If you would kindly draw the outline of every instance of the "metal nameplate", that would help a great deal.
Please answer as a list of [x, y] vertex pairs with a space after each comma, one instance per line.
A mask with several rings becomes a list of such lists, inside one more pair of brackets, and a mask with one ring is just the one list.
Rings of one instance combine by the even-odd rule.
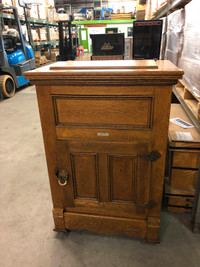
[[97, 136], [109, 136], [109, 133], [97, 133]]

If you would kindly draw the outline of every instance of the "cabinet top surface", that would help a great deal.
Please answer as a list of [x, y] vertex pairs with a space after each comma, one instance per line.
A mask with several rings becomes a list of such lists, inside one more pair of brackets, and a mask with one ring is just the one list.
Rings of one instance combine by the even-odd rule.
[[116, 75], [123, 74], [135, 75], [143, 73], [144, 74], [149, 74], [154, 75], [162, 73], [168, 75], [172, 74], [181, 75], [183, 74], [183, 71], [174, 65], [174, 64], [167, 60], [158, 60], [160, 61], [148, 60], [106, 60], [104, 61], [68, 61], [64, 62], [62, 61], [54, 63], [50, 65], [39, 68], [25, 73], [26, 77], [38, 76], [39, 79], [40, 76], [47, 76], [58, 75], [62, 76], [69, 75], [80, 75], [80, 71], [84, 75], [88, 75], [90, 72], [90, 75], [113, 75], [118, 74]]
[[45, 80], [46, 85], [54, 83], [59, 80], [60, 82], [65, 81], [86, 82], [99, 82], [99, 81], [107, 83], [116, 82], [122, 81], [130, 82], [146, 80], [146, 84], [150, 79], [151, 81], [155, 80], [160, 81], [164, 80], [173, 81], [172, 84], [176, 83], [178, 79], [182, 77], [183, 71], [167, 60], [161, 60], [157, 61], [151, 60], [120, 60], [112, 61], [107, 60], [103, 61], [77, 61], [57, 62], [50, 65], [39, 68], [25, 73], [25, 78], [30, 80], [34, 84], [44, 84]]

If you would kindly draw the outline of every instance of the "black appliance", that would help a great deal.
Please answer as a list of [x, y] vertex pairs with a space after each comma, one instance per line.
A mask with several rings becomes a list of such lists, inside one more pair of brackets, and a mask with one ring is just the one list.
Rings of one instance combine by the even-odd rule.
[[159, 59], [160, 52], [160, 48], [162, 32], [162, 20], [152, 20], [150, 21], [146, 20], [144, 21], [134, 21], [133, 24], [133, 59], [155, 59], [155, 60]]
[[116, 55], [123, 55], [124, 53], [124, 34], [122, 33], [119, 33], [115, 34], [91, 34], [90, 37], [92, 40], [92, 50], [93, 56], [97, 56]]

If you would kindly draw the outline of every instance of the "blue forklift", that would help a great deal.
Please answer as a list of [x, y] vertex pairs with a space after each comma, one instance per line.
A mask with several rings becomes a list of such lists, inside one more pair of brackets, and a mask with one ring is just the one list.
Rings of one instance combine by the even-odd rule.
[[3, 34], [3, 30], [0, 24], [0, 98], [11, 98], [15, 93], [16, 88], [18, 88], [29, 83], [29, 80], [26, 80], [22, 73], [36, 68], [35, 60], [33, 50], [30, 44], [26, 43], [23, 34], [18, 14], [16, 7], [0, 4], [0, 10], [12, 9], [15, 21], [17, 26], [17, 30], [19, 34], [17, 37], [10, 34]]

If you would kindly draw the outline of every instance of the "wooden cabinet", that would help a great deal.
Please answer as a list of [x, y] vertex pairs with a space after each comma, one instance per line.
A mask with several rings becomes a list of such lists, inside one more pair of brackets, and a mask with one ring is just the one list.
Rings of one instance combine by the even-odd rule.
[[[168, 175], [169, 179], [165, 182], [165, 195], [168, 200], [167, 211], [177, 212], [192, 213], [192, 206], [193, 208], [195, 190], [197, 182], [197, 178], [200, 161], [200, 135], [196, 128], [184, 129], [170, 122], [169, 128], [168, 145], [168, 155], [167, 159], [168, 171]], [[171, 109], [170, 118], [176, 118], [178, 117], [192, 124], [192, 122], [184, 111], [180, 104], [172, 104]], [[185, 140], [181, 140], [179, 133], [180, 132], [186, 136]], [[187, 138], [187, 134], [191, 135]]]
[[141, 237], [153, 242], [159, 242], [160, 215], [168, 126], [171, 94], [172, 86], [181, 76], [183, 72], [168, 61], [139, 61], [61, 62], [24, 74], [36, 87], [41, 120], [54, 209], [53, 213], [56, 231], [63, 231], [77, 229], [85, 229], [97, 232], [113, 234], [122, 233]]

